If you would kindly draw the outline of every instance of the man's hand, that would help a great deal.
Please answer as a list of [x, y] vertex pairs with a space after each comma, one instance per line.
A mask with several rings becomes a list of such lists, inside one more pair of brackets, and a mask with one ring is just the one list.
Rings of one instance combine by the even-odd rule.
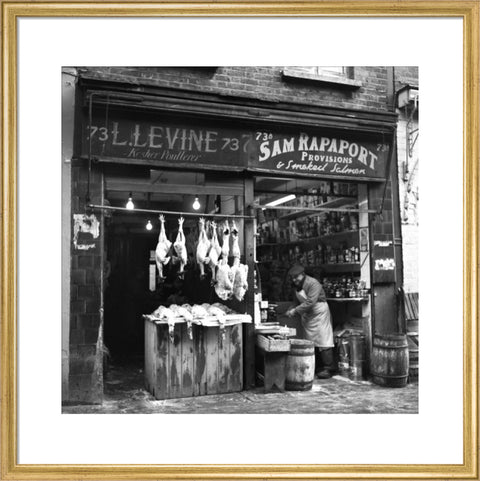
[[289, 318], [293, 317], [295, 313], [294, 309], [290, 309], [288, 310], [287, 310], [286, 314]]

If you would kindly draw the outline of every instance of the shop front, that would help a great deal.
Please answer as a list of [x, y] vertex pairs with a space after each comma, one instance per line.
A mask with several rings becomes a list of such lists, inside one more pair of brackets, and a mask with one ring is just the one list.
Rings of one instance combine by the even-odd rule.
[[[73, 238], [71, 292], [89, 294], [84, 303], [72, 297], [71, 324], [89, 322], [92, 348], [89, 356], [95, 362], [98, 386], [101, 382], [103, 369], [112, 360], [127, 359], [142, 363], [146, 389], [159, 399], [231, 392], [251, 388], [258, 379], [258, 338], [279, 339], [302, 338], [301, 325], [285, 315], [292, 298], [288, 269], [298, 262], [323, 285], [338, 339], [347, 330], [362, 334], [365, 344], [365, 376], [375, 333], [398, 331], [394, 301], [399, 264], [395, 247], [394, 195], [396, 178], [391, 171], [396, 116], [391, 113], [281, 105], [156, 89], [142, 89], [82, 78], [77, 100], [77, 137], [72, 179]], [[82, 364], [87, 357], [80, 347], [86, 344], [70, 336], [70, 356]]]

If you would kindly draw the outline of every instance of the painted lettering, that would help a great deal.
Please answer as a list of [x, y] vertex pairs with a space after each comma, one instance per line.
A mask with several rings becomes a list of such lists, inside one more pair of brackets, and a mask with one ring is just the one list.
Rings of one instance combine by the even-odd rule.
[[263, 141], [260, 145], [260, 149], [261, 155], [259, 158], [259, 161], [263, 161], [267, 160], [270, 156], [270, 152], [269, 145], [268, 141], [264, 142]]
[[328, 149], [328, 152], [333, 152], [337, 153], [337, 141], [336, 139], [332, 139], [330, 145]]
[[193, 150], [193, 144], [194, 144], [197, 151], [201, 152], [202, 150], [202, 142], [203, 140], [202, 131], [199, 131], [198, 135], [194, 130], [190, 130], [190, 135], [189, 150]]
[[139, 139], [141, 134], [140, 130], [140, 126], [141, 125], [137, 124], [135, 126], [134, 134], [133, 132], [134, 140], [133, 146], [136, 147], [145, 147], [147, 146], [147, 142], [143, 143], [144, 144], [139, 143]]
[[275, 140], [273, 144], [273, 148], [271, 156], [274, 157], [282, 153], [282, 151], [280, 147], [280, 142], [279, 140]]
[[118, 139], [119, 133], [119, 123], [117, 122], [113, 122], [112, 133], [112, 145], [117, 146], [122, 146], [127, 145], [127, 140], [122, 141], [121, 143]]
[[299, 137], [299, 141], [298, 150], [309, 150], [308, 148], [308, 144], [307, 144], [309, 137], [306, 133], [301, 133]]
[[368, 150], [364, 147], [362, 146], [360, 149], [360, 154], [358, 158], [358, 160], [362, 163], [366, 165], [367, 161]]
[[330, 142], [330, 139], [326, 137], [322, 137], [321, 139], [320, 146], [320, 151], [325, 151]]
[[172, 150], [176, 141], [177, 137], [178, 139], [179, 130], [178, 128], [174, 130], [173, 134], [173, 136], [170, 128], [168, 128], [166, 129], [167, 141], [168, 149]]
[[205, 142], [205, 152], [213, 152], [217, 151], [215, 145], [217, 140], [218, 132], [214, 131], [206, 131]]
[[349, 142], [345, 140], [341, 139], [343, 140], [340, 140], [340, 144], [338, 152], [340, 154], [344, 154], [345, 150], [348, 148], [349, 144]]
[[354, 143], [351, 143], [348, 152], [351, 157], [357, 157], [357, 156], [359, 152], [359, 148], [358, 144]]
[[163, 127], [157, 126], [151, 126], [150, 129], [149, 136], [148, 134], [149, 140], [149, 147], [152, 148], [162, 148], [163, 144], [162, 142], [156, 143], [155, 144], [155, 139], [157, 138], [161, 139], [163, 135], [163, 131], [164, 131]]
[[312, 142], [311, 142], [309, 150], [314, 151], [318, 151], [319, 149], [317, 141], [317, 137], [315, 136], [313, 137], [312, 138]]
[[294, 150], [294, 137], [291, 137], [293, 138], [283, 140], [283, 153], [289, 152], [293, 152]]

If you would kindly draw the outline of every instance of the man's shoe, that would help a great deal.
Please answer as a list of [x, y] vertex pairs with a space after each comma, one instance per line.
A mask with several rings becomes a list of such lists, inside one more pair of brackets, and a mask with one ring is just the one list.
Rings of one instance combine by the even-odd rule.
[[318, 379], [328, 379], [332, 377], [332, 375], [330, 371], [326, 370], [319, 371], [316, 375]]

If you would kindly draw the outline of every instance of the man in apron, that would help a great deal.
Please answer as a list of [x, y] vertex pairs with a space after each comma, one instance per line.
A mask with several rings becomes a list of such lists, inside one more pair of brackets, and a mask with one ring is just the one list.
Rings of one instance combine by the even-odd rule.
[[286, 314], [290, 317], [299, 316], [304, 330], [306, 339], [312, 341], [315, 346], [315, 366], [316, 374], [319, 379], [325, 379], [330, 378], [334, 369], [333, 352], [333, 332], [330, 312], [323, 287], [315, 278], [306, 275], [303, 266], [297, 264], [290, 269], [289, 275], [295, 288], [295, 306], [289, 309]]

